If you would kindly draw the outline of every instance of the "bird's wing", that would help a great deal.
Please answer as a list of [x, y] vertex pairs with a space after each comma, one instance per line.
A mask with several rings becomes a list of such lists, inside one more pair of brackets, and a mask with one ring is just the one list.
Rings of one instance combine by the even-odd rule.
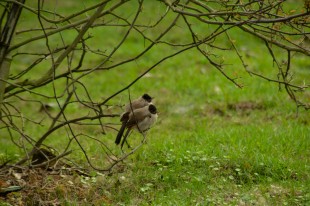
[[125, 110], [127, 112], [132, 112], [132, 110], [136, 110], [137, 109], [142, 108], [148, 105], [149, 103], [141, 98], [138, 99], [133, 101], [132, 100], [131, 104], [129, 103], [126, 105]]
[[130, 127], [136, 125], [137, 123], [142, 121], [143, 120], [150, 114], [147, 107], [145, 107], [143, 108], [137, 109], [130, 113], [128, 122], [127, 123], [127, 127]]
[[140, 106], [141, 102], [140, 104], [141, 100], [139, 99], [135, 99], [137, 100], [134, 100], [128, 103], [125, 107], [125, 111], [128, 112], [132, 112], [130, 111], [134, 110], [138, 108], [140, 108], [143, 106]]
[[122, 114], [121, 117], [120, 121], [123, 122], [127, 122], [128, 121], [130, 112], [126, 112]]

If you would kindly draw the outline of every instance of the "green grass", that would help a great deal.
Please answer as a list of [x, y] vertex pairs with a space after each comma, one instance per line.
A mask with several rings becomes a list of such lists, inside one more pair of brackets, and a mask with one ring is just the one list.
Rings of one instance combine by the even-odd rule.
[[[194, 48], [164, 62], [130, 88], [131, 96], [135, 98], [146, 92], [155, 97], [154, 101], [160, 112], [158, 122], [147, 135], [147, 144], [123, 162], [115, 166], [112, 174], [97, 175], [92, 179], [77, 177], [67, 177], [50, 192], [51, 197], [57, 198], [65, 205], [88, 205], [92, 203], [96, 205], [252, 205], [309, 205], [310, 144], [309, 113], [301, 109], [296, 114], [296, 107], [293, 101], [289, 99], [283, 88], [279, 91], [278, 85], [246, 74], [236, 54], [231, 51], [215, 51], [228, 65], [225, 70], [234, 77], [241, 77], [237, 81], [245, 87], [239, 89], [224, 77], [203, 58]], [[133, 81], [136, 77], [163, 57], [175, 51], [173, 47], [158, 45], [142, 59], [107, 71], [98, 71], [82, 79], [94, 102], [100, 102]], [[272, 60], [262, 42], [235, 29], [229, 33], [235, 41], [251, 70], [264, 74], [276, 80], [277, 69], [272, 65]], [[25, 121], [25, 133], [36, 139], [42, 135], [50, 123], [45, 115], [38, 111], [38, 106], [29, 102], [17, 104], [20, 109], [28, 108], [24, 112], [25, 116], [37, 120], [44, 119], [42, 127], [32, 127], [29, 121]], [[90, 44], [104, 50], [111, 50], [125, 29], [105, 27], [91, 32], [95, 37], [103, 34], [104, 38], [89, 39]], [[110, 130], [103, 136], [100, 126], [91, 126], [87, 127], [73, 126], [75, 133], [83, 133], [99, 139], [109, 145], [113, 151], [121, 156], [121, 150], [112, 143], [117, 132]], [[145, 48], [142, 40], [135, 32], [116, 54], [113, 60], [117, 62], [137, 54]], [[88, 152], [95, 165], [100, 166], [106, 165], [105, 154], [97, 143], [81, 135], [79, 139]], [[296, 82], [301, 83], [310, 79], [308, 58], [296, 54], [292, 60], [292, 66], [296, 75]], [[3, 132], [0, 139], [0, 158], [16, 159], [24, 153], [13, 145], [8, 134]], [[68, 141], [67, 133], [61, 130], [52, 134], [46, 143], [61, 151], [64, 141]], [[184, 24], [180, 23], [166, 39], [185, 41], [191, 38], [184, 30]], [[88, 167], [82, 152], [77, 150], [77, 145], [73, 142], [74, 153], [70, 156], [76, 163]], [[89, 113], [85, 108], [73, 105], [66, 110], [70, 118]], [[97, 56], [87, 53], [83, 69], [97, 65], [102, 59]], [[17, 72], [30, 62], [30, 59], [17, 59], [12, 63], [13, 72]], [[125, 104], [129, 99], [126, 91], [110, 101], [109, 104]], [[134, 132], [128, 140], [132, 146], [139, 144], [142, 137]], [[51, 96], [53, 91], [51, 86], [35, 90]], [[76, 86], [80, 99], [86, 100], [87, 96], [82, 87]], [[146, 1], [145, 11], [155, 5], [159, 14], [162, 7]], [[301, 98], [308, 102], [310, 93], [307, 89]], [[64, 82], [60, 82], [56, 92], [62, 93]], [[44, 72], [48, 61], [35, 70]], [[205, 27], [197, 28], [199, 32], [209, 31], [213, 28]], [[119, 123], [119, 119], [102, 119], [106, 122]], [[153, 20], [151, 14], [145, 13], [145, 21]], [[68, 32], [67, 41], [75, 37], [73, 32]], [[219, 42], [224, 41], [222, 46], [229, 47], [229, 43], [220, 38]], [[161, 30], [151, 31], [150, 35], [156, 36]], [[279, 60], [287, 55], [278, 51]], [[32, 44], [32, 46], [45, 45], [43, 41]], [[69, 184], [66, 178], [73, 181], [75, 187]], [[18, 139], [17, 134], [13, 132], [14, 138]], [[134, 8], [132, 3], [127, 9]], [[120, 113], [120, 109], [111, 110]], [[27, 99], [29, 94], [22, 94]], [[28, 14], [24, 13], [26, 22]], [[163, 28], [168, 21], [161, 24]]]
[[[266, 204], [271, 205], [281, 205], [285, 204], [292, 205], [305, 205], [309, 197], [308, 189], [309, 181], [309, 150], [309, 130], [307, 126], [302, 126], [291, 120], [282, 122], [273, 120], [257, 121], [253, 120], [249, 123], [239, 123], [250, 117], [240, 117], [234, 117], [240, 121], [228, 123], [222, 119], [210, 124], [208, 118], [196, 123], [191, 121], [190, 130], [186, 128], [182, 129], [183, 123], [179, 121], [180, 125], [179, 131], [173, 130], [163, 130], [161, 125], [153, 129], [149, 142], [144, 148], [127, 161], [132, 163], [125, 172], [115, 177], [114, 181], [120, 180], [121, 184], [118, 188], [112, 190], [112, 199], [131, 205], [139, 203], [159, 205], [190, 205], [194, 204], [205, 205], [242, 204], [243, 201], [246, 205], [254, 203], [258, 205]], [[237, 116], [239, 114], [231, 113]], [[137, 198], [135, 194], [139, 194]]]

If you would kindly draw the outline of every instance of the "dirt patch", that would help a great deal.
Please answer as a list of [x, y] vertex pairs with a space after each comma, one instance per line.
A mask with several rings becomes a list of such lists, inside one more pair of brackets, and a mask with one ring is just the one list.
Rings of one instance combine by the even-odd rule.
[[243, 101], [235, 103], [219, 104], [209, 107], [207, 107], [203, 110], [206, 110], [208, 115], [214, 115], [224, 117], [231, 117], [236, 112], [240, 115], [249, 115], [252, 111], [257, 110], [264, 110], [267, 108], [266, 107], [263, 103], [251, 101]]
[[[0, 205], [39, 205], [43, 206], [48, 205], [62, 205], [63, 203], [72, 204], [79, 202], [80, 203], [82, 202], [86, 204], [97, 204], [93, 201], [99, 201], [102, 203], [110, 204], [110, 199], [98, 191], [98, 187], [93, 185], [96, 183], [91, 177], [82, 176], [74, 172], [69, 175], [62, 171], [54, 172], [56, 171], [49, 171], [38, 168], [38, 169], [16, 170], [11, 169], [5, 172], [0, 172], [0, 186], [2, 191], [0, 194]], [[20, 187], [20, 189], [15, 191], [6, 192], [2, 189], [13, 188], [15, 187]]]
[[258, 103], [253, 101], [244, 101], [242, 102], [235, 103], [233, 104], [229, 104], [227, 105], [227, 109], [231, 110], [244, 112], [254, 110], [261, 110], [265, 109], [264, 105], [262, 103]]

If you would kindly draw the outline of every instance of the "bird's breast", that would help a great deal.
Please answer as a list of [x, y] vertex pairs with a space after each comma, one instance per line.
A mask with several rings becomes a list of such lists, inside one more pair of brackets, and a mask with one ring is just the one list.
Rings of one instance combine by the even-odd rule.
[[150, 129], [151, 126], [156, 122], [157, 118], [157, 114], [153, 115], [154, 114], [150, 115], [149, 115], [142, 120], [142, 121], [138, 123], [138, 128], [136, 128], [140, 131], [142, 131], [142, 132], [147, 130]]

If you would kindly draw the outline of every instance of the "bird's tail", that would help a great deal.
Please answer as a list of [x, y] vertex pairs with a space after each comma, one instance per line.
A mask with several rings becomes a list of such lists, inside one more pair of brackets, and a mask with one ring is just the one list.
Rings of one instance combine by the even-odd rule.
[[115, 140], [115, 144], [118, 145], [120, 142], [126, 127], [126, 122], [123, 122], [121, 127], [119, 131]]
[[129, 133], [131, 130], [132, 129], [128, 128], [125, 135], [124, 136], [123, 140], [121, 144], [121, 148], [123, 148], [123, 146]]

